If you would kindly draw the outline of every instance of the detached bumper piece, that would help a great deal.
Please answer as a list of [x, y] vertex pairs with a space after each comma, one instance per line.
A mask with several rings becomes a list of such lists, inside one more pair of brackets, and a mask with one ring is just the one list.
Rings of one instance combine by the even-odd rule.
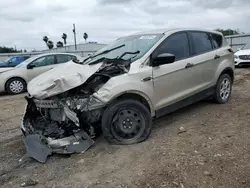
[[47, 157], [53, 153], [62, 153], [66, 154], [77, 153], [82, 153], [84, 152], [90, 147], [94, 144], [94, 142], [88, 135], [88, 134], [83, 131], [82, 131], [72, 136], [56, 140], [48, 139], [47, 139], [37, 134], [31, 135], [26, 136], [24, 140], [25, 145], [26, 149], [26, 157], [29, 157], [33, 158], [38, 161], [38, 162], [45, 163], [47, 159]]

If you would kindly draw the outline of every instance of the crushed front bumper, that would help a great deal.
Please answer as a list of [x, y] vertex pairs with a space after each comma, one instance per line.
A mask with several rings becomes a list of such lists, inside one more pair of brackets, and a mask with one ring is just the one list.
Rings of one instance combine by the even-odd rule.
[[[47, 157], [53, 153], [67, 154], [76, 153], [82, 153], [86, 151], [90, 147], [95, 143], [91, 138], [85, 131], [81, 129], [70, 136], [58, 139], [55, 139], [41, 135], [36, 133], [31, 123], [33, 117], [32, 110], [35, 106], [34, 99], [26, 97], [27, 103], [25, 110], [25, 113], [22, 119], [21, 124], [21, 129], [24, 135], [24, 142], [26, 149], [26, 157], [31, 157], [42, 163], [46, 163]], [[70, 119], [74, 122], [80, 122], [76, 116], [71, 116]], [[69, 110], [69, 108], [65, 108], [70, 112], [75, 113]]]

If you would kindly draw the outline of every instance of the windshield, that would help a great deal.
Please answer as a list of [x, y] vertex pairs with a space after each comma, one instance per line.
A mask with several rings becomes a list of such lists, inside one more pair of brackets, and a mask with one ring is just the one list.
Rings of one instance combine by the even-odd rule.
[[119, 58], [123, 60], [131, 60], [132, 62], [140, 58], [155, 44], [162, 38], [163, 34], [152, 34], [148, 35], [137, 35], [129, 36], [117, 39], [117, 40], [103, 48], [102, 49], [95, 53], [95, 55], [91, 56], [84, 61], [85, 65], [86, 63], [88, 64], [96, 61], [97, 60], [102, 58], [113, 59]]
[[245, 44], [247, 45], [243, 46], [242, 50], [243, 48], [243, 50], [250, 49], [250, 43], [249, 44]]

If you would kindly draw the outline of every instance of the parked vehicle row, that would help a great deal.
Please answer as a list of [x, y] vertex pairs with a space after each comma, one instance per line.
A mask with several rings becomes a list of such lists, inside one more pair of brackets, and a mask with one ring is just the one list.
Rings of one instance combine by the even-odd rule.
[[64, 53], [50, 53], [48, 54], [44, 54], [31, 57], [14, 67], [2, 68], [0, 68], [0, 92], [4, 92], [5, 91], [9, 93], [10, 94], [18, 94], [24, 92], [29, 81], [30, 81], [37, 76], [63, 63], [69, 62], [70, 60], [75, 59], [80, 59], [82, 58], [74, 54]]
[[[206, 98], [213, 98], [216, 103], [223, 104], [229, 100], [234, 79], [234, 55], [232, 50], [221, 33], [209, 30], [181, 29], [173, 29], [171, 30], [158, 30], [143, 32], [120, 38], [80, 63], [69, 62], [48, 71], [36, 77], [29, 82], [26, 111], [22, 121], [21, 129], [25, 136], [25, 144], [28, 156], [32, 157], [41, 162], [45, 162], [48, 155], [54, 153], [63, 153], [84, 152], [95, 142], [91, 139], [102, 131], [108, 141], [115, 144], [132, 144], [144, 141], [149, 137], [152, 126], [152, 119], [156, 118], [193, 103]], [[28, 72], [34, 66], [26, 64], [25, 67]], [[54, 60], [58, 58], [55, 54]]]
[[1, 62], [0, 63], [0, 68], [5, 67], [14, 67], [21, 63], [30, 57], [31, 56], [12, 56], [10, 57], [5, 60]]

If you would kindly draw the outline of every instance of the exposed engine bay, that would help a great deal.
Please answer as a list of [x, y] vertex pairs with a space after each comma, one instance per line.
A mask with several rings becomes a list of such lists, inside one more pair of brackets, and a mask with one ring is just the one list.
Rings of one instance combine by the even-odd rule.
[[44, 163], [49, 155], [53, 153], [63, 153], [68, 154], [76, 152], [79, 153], [86, 151], [90, 146], [94, 144], [94, 140], [101, 132], [101, 118], [106, 106], [103, 102], [94, 97], [93, 94], [97, 91], [112, 77], [126, 73], [127, 73], [130, 67], [130, 61], [106, 59], [102, 63], [102, 65], [99, 70], [89, 77], [82, 85], [59, 94], [58, 95], [49, 97], [45, 99], [38, 99], [31, 96], [26, 96], [27, 103], [25, 115], [24, 115], [21, 127], [26, 139], [24, 140], [27, 152], [27, 156], [35, 159], [40, 162]]

